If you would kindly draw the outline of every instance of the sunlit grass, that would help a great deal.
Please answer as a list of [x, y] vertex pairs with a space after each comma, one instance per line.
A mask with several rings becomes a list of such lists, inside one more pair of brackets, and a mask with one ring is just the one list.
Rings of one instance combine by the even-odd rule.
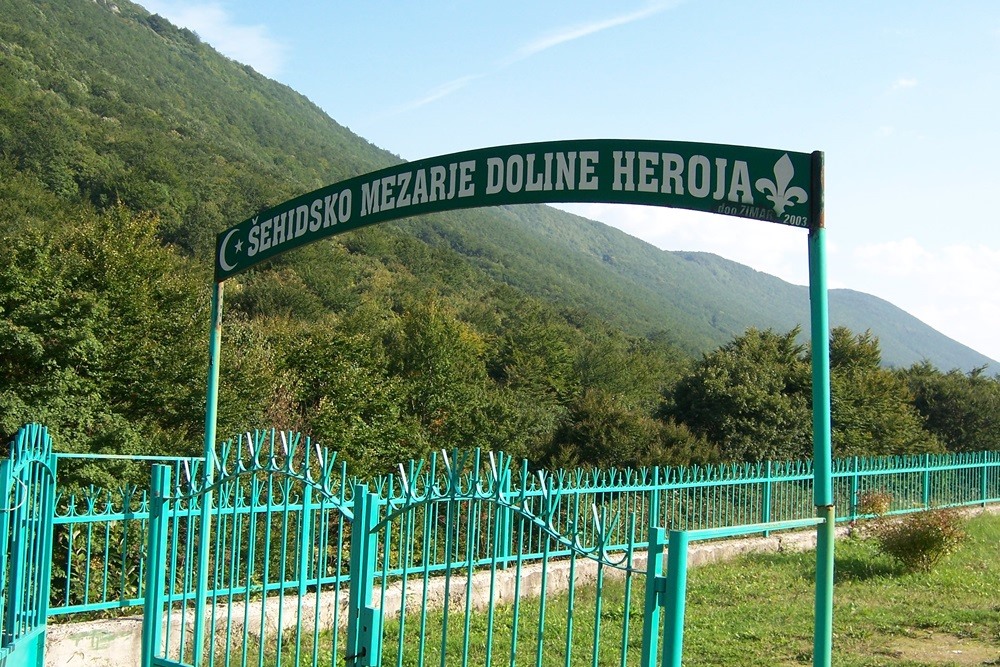
[[[848, 538], [837, 542], [833, 663], [849, 667], [1000, 663], [1000, 517], [985, 515], [969, 520], [969, 541], [930, 573], [908, 573], [888, 557], [878, 554], [872, 541]], [[445, 616], [440, 610], [429, 613], [422, 629], [419, 615], [408, 616], [401, 633], [398, 619], [386, 622], [382, 665], [427, 666], [471, 664], [496, 666], [517, 665], [622, 665], [622, 643], [626, 665], [640, 664], [644, 577], [635, 577], [627, 606], [623, 581], [605, 581], [599, 603], [594, 586], [578, 587], [570, 615], [568, 592], [545, 599], [545, 625], [539, 630], [541, 600], [533, 600], [494, 608], [492, 640], [488, 640], [489, 615], [476, 611], [470, 618], [468, 640], [462, 610], [449, 612], [445, 634]], [[812, 663], [815, 554], [810, 552], [748, 555], [729, 562], [689, 570], [684, 665], [791, 665]], [[961, 661], [963, 652], [954, 652], [953, 662], [920, 657], [900, 648], [900, 642], [933, 644], [943, 637], [965, 643], [992, 657], [976, 662]], [[330, 664], [332, 633], [320, 634], [321, 664]], [[311, 658], [305, 654], [299, 663], [310, 664]], [[595, 655], [595, 630], [600, 639]], [[290, 653], [282, 664], [292, 664]]]

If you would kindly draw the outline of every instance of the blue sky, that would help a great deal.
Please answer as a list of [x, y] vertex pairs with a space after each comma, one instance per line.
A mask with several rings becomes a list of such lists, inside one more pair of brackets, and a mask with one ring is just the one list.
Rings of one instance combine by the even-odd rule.
[[[641, 138], [751, 145], [805, 152], [825, 151], [830, 285], [867, 292], [891, 301], [951, 337], [1000, 361], [1000, 208], [990, 202], [1000, 191], [1000, 2], [842, 1], [838, 2], [705, 0], [594, 2], [359, 2], [283, 0], [147, 0], [143, 6], [195, 31], [218, 50], [303, 93], [339, 123], [406, 160], [501, 144], [576, 138]], [[783, 226], [670, 209], [578, 204], [566, 209], [616, 226], [665, 249], [710, 251], [802, 285], [807, 281], [805, 232]]]

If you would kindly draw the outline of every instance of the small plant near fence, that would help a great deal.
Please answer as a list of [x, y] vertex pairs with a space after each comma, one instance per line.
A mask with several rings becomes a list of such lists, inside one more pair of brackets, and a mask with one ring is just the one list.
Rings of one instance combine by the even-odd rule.
[[898, 561], [909, 571], [929, 571], [944, 558], [957, 550], [967, 536], [965, 529], [966, 519], [955, 509], [936, 509], [909, 514], [892, 522], [884, 522], [880, 525], [874, 538], [880, 552], [889, 556]]
[[860, 493], [858, 497], [858, 513], [862, 515], [871, 515], [875, 517], [881, 517], [887, 514], [891, 508], [893, 500], [893, 496], [890, 492], [882, 490], [876, 490]]

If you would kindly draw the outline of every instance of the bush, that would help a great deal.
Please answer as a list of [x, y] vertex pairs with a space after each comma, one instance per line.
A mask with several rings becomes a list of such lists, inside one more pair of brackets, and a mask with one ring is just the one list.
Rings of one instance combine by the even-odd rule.
[[966, 537], [964, 518], [955, 510], [939, 509], [914, 513], [906, 516], [897, 521], [887, 522], [879, 528], [875, 538], [880, 552], [890, 556], [901, 562], [906, 569], [912, 571], [929, 571], [942, 559], [956, 550]]
[[893, 495], [889, 492], [885, 491], [869, 491], [858, 494], [857, 510], [860, 515], [872, 515], [880, 517], [888, 513], [891, 507], [893, 499]]

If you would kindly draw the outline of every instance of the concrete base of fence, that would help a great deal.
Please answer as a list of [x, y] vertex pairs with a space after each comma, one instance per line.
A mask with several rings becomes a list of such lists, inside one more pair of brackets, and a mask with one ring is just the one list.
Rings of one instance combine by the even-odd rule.
[[[49, 625], [45, 659], [46, 667], [131, 667], [140, 664], [141, 615], [114, 619]], [[732, 559], [742, 554], [807, 550], [815, 547], [816, 532], [806, 531], [751, 538], [692, 544], [689, 553], [689, 565], [694, 566]], [[264, 633], [272, 637], [278, 629], [279, 605], [286, 605], [281, 615], [283, 630], [294, 626], [300, 618], [297, 597], [275, 598], [268, 599], [264, 611]], [[324, 592], [320, 599], [319, 629], [332, 628], [336, 616], [340, 625], [347, 624], [347, 594], [345, 589], [339, 597], [341, 609], [335, 613], [333, 591]], [[514, 600], [516, 568], [497, 570], [493, 598], [498, 604], [509, 604]], [[520, 568], [521, 598], [537, 597], [541, 590], [541, 563], [533, 563]], [[564, 592], [570, 584], [568, 560], [550, 562], [547, 573], [548, 594]], [[478, 610], [485, 609], [490, 601], [490, 571], [481, 571], [474, 574], [472, 580], [471, 606]], [[455, 571], [448, 590], [451, 608], [464, 609], [466, 597], [466, 578]], [[434, 577], [428, 583], [427, 604], [429, 609], [440, 609], [444, 606], [445, 586], [443, 577]], [[575, 580], [576, 585], [591, 583], [596, 579], [597, 563], [579, 558], [576, 563]], [[386, 590], [385, 611], [388, 617], [398, 616], [402, 597], [402, 585], [397, 582]], [[408, 611], [418, 611], [423, 601], [421, 580], [409, 581], [405, 597]], [[251, 636], [259, 636], [261, 627], [261, 604], [253, 604], [246, 614]], [[309, 594], [302, 600], [301, 619], [316, 619], [316, 594]], [[233, 606], [234, 636], [241, 636], [245, 610], [241, 604]], [[634, 554], [632, 566], [634, 570], [645, 570], [646, 553]], [[605, 577], [625, 576], [621, 570], [605, 568]], [[172, 634], [179, 631], [181, 619], [177, 614], [171, 622]], [[848, 530], [847, 526], [838, 528], [838, 535], [844, 535]], [[380, 604], [380, 593], [376, 590], [375, 606]]]

